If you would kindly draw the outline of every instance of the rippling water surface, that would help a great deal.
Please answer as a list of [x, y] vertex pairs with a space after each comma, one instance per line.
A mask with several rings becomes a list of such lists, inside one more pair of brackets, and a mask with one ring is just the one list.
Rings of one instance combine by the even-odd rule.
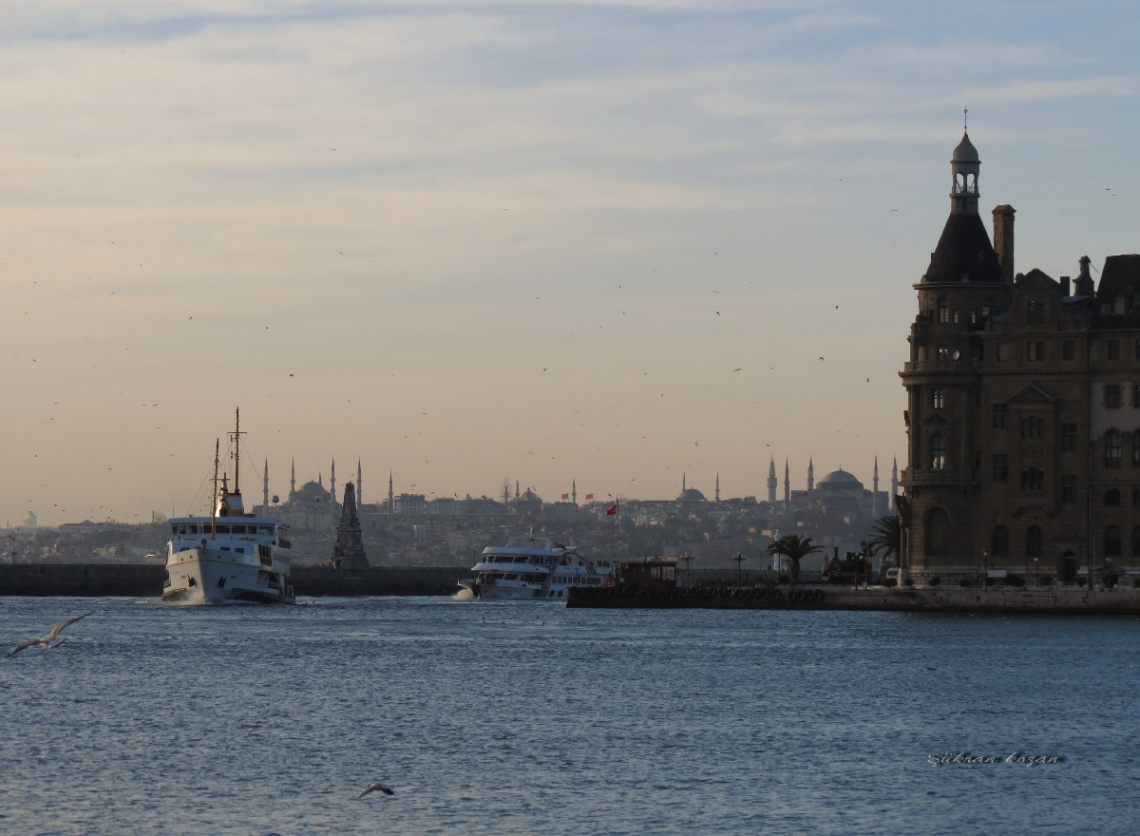
[[[548, 603], [489, 603], [420, 598], [310, 599], [290, 607], [175, 608], [131, 599], [7, 598], [0, 607], [0, 641], [10, 644], [48, 632], [58, 620], [94, 608], [94, 615], [66, 629], [71, 642], [52, 652], [32, 648], [0, 663], [0, 832], [18, 834], [506, 834], [1005, 833], [1009, 832], [1131, 834], [1140, 831], [1133, 814], [1140, 791], [1140, 621], [1120, 618], [942, 616], [882, 613], [568, 610]], [[1007, 764], [931, 766], [930, 756], [967, 752], [982, 756], [1063, 756], [1064, 763], [1031, 767]], [[393, 785], [396, 796], [355, 796], [374, 779]]]

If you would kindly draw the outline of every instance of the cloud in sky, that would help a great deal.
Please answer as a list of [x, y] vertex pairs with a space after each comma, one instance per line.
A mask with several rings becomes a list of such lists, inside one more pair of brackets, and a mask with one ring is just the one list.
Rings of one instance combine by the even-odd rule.
[[242, 405], [253, 453], [270, 461], [272, 492], [284, 493], [291, 458], [303, 479], [362, 458], [367, 501], [391, 467], [403, 488], [494, 495], [505, 476], [555, 497], [575, 478], [584, 490], [654, 497], [676, 494], [682, 470], [706, 489], [719, 471], [726, 495], [763, 494], [769, 456], [789, 459], [800, 480], [810, 453], [822, 473], [842, 465], [868, 482], [873, 455], [906, 463], [899, 370], [914, 309], [913, 290], [946, 217], [949, 156], [969, 104], [972, 136], [983, 156], [982, 200], [1018, 206], [1018, 266], [1070, 274], [1078, 257], [1135, 251], [1136, 174], [1131, 164], [1139, 67], [1123, 33], [1138, 15], [1128, 5], [1042, 4], [1030, 20], [1019, 3], [953, 4], [916, 15], [902, 3], [519, 3], [28, 3], [8, 12], [1, 35], [0, 276], [8, 300], [0, 314], [0, 365], [7, 381], [0, 509], [15, 524], [29, 507], [46, 522], [186, 511], [235, 405]]

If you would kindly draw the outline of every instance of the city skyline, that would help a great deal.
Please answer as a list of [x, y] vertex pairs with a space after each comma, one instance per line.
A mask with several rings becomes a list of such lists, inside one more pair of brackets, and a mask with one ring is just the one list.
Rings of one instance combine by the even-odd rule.
[[212, 471], [213, 449], [239, 406], [257, 486], [265, 458], [278, 494], [294, 459], [302, 483], [338, 459], [342, 487], [363, 460], [366, 503], [386, 494], [389, 469], [406, 492], [493, 496], [505, 480], [532, 487], [549, 502], [570, 490], [664, 500], [678, 494], [682, 473], [709, 497], [718, 472], [724, 496], [764, 495], [770, 457], [802, 484], [810, 456], [820, 475], [843, 467], [868, 487], [876, 455], [883, 487], [893, 459], [906, 466], [902, 369], [918, 283], [947, 216], [950, 154], [962, 135], [964, 111], [981, 158], [981, 213], [1006, 202], [1017, 210], [1017, 270], [1076, 276], [1081, 255], [1099, 271], [1106, 256], [1137, 251], [1138, 186], [1134, 147], [1140, 72], [1128, 33], [1139, 12], [1127, 4], [956, 4], [922, 11], [892, 2], [438, 3], [422, 9], [394, 3], [61, 3], [18, 6], [6, 14], [0, 84], [3, 191], [0, 228], [0, 364], [6, 381], [0, 512], [15, 526], [30, 509], [45, 527], [90, 518], [135, 522], [188, 507]]

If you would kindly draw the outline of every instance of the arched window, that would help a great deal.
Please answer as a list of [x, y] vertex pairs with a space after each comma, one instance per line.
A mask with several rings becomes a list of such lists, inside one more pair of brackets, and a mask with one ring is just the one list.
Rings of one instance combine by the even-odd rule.
[[1105, 497], [1105, 507], [1121, 507], [1121, 495], [1119, 490], [1114, 488], [1106, 490]]
[[1026, 530], [1025, 541], [1025, 556], [1028, 558], [1043, 556], [1043, 536], [1042, 529], [1037, 526], [1031, 526]]
[[993, 528], [991, 543], [991, 552], [994, 557], [1005, 557], [1009, 555], [1009, 537], [1007, 527], [1000, 525]]
[[930, 437], [930, 469], [939, 470], [945, 469], [946, 465], [946, 442], [945, 437], [940, 433], [936, 433]]
[[945, 556], [949, 554], [949, 520], [946, 510], [939, 508], [934, 508], [929, 513], [927, 520], [927, 554], [933, 556]]
[[1104, 557], [1119, 557], [1121, 554], [1121, 533], [1119, 528], [1115, 526], [1110, 526], [1105, 530], [1104, 541]]
[[1105, 467], [1116, 468], [1120, 467], [1121, 461], [1121, 444], [1119, 432], [1115, 430], [1109, 430], [1105, 435], [1104, 449], [1105, 453]]
[[948, 301], [945, 297], [939, 297], [937, 301], [937, 322], [940, 324], [948, 324], [950, 321], [950, 311]]

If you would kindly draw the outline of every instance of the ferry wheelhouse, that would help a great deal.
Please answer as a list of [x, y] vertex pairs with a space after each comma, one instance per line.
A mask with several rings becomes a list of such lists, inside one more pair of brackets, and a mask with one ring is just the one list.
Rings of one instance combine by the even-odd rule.
[[460, 597], [488, 600], [536, 600], [565, 599], [568, 589], [575, 586], [592, 587], [612, 582], [612, 566], [607, 561], [591, 562], [573, 549], [555, 542], [549, 537], [521, 537], [511, 537], [505, 546], [487, 547], [472, 570], [472, 579], [460, 583]]
[[233, 442], [234, 485], [232, 492], [227, 486], [227, 477], [222, 475], [219, 490], [217, 447], [215, 453], [215, 502], [211, 518], [189, 517], [171, 519], [164, 587], [162, 599], [171, 603], [198, 605], [248, 601], [257, 602], [293, 602], [294, 593], [290, 579], [290, 544], [286, 538], [287, 526], [274, 519], [245, 513], [238, 482], [240, 421], [231, 435]]

